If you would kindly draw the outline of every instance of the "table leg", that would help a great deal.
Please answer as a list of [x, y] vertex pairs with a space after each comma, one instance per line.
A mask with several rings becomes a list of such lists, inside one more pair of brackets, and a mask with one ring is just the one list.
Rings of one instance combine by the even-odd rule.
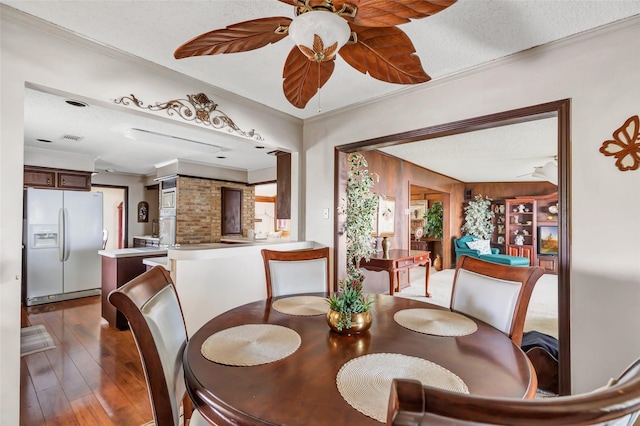
[[431, 259], [429, 259], [427, 263], [425, 265], [426, 270], [425, 273], [425, 291], [426, 297], [431, 297], [431, 296], [428, 290], [429, 281], [430, 275], [431, 263]]
[[388, 271], [390, 288], [390, 295], [393, 296], [395, 291], [396, 285], [396, 279], [397, 271], [393, 269], [389, 269]]

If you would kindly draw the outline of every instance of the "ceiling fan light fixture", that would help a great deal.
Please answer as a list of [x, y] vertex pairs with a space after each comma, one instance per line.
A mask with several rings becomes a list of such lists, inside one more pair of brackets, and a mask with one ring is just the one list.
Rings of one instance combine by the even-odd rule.
[[[348, 42], [351, 35], [351, 30], [346, 20], [334, 13], [322, 10], [314, 10], [299, 15], [295, 17], [289, 26], [289, 34], [300, 50], [311, 60], [319, 62], [334, 59], [337, 52]], [[316, 36], [321, 42], [317, 43]]]

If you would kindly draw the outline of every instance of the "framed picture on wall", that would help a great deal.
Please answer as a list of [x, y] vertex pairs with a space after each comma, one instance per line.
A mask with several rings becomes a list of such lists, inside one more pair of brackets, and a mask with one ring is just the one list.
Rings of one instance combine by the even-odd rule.
[[539, 245], [538, 250], [539, 254], [558, 254], [558, 226], [540, 226], [538, 232], [538, 243]]
[[390, 236], [394, 236], [395, 212], [395, 197], [380, 196], [378, 207], [377, 224], [377, 235], [381, 237]]
[[137, 221], [140, 222], [148, 222], [148, 220], [149, 206], [147, 202], [143, 201], [138, 203], [138, 217]]
[[411, 200], [410, 205], [410, 216], [411, 220], [422, 220], [428, 206], [427, 200]]

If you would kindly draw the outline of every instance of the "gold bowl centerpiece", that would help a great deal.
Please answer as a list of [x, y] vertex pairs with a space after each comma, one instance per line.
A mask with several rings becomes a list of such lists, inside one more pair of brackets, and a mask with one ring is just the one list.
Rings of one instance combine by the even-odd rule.
[[372, 322], [371, 312], [370, 312], [373, 301], [369, 296], [362, 293], [362, 280], [360, 276], [357, 278], [351, 278], [341, 281], [340, 286], [340, 291], [327, 298], [330, 308], [326, 316], [327, 322], [332, 330], [338, 333], [345, 334], [359, 334], [369, 329]]

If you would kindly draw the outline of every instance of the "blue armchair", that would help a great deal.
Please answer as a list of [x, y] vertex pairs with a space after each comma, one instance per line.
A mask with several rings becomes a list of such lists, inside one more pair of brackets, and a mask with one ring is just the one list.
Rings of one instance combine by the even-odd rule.
[[491, 248], [491, 254], [480, 254], [479, 250], [472, 249], [468, 247], [467, 242], [476, 240], [480, 240], [480, 238], [476, 236], [467, 235], [454, 240], [454, 247], [456, 254], [456, 263], [462, 255], [466, 255], [490, 262], [516, 266], [529, 266], [530, 262], [529, 258], [517, 256], [513, 256], [502, 254], [500, 254], [498, 248]]

